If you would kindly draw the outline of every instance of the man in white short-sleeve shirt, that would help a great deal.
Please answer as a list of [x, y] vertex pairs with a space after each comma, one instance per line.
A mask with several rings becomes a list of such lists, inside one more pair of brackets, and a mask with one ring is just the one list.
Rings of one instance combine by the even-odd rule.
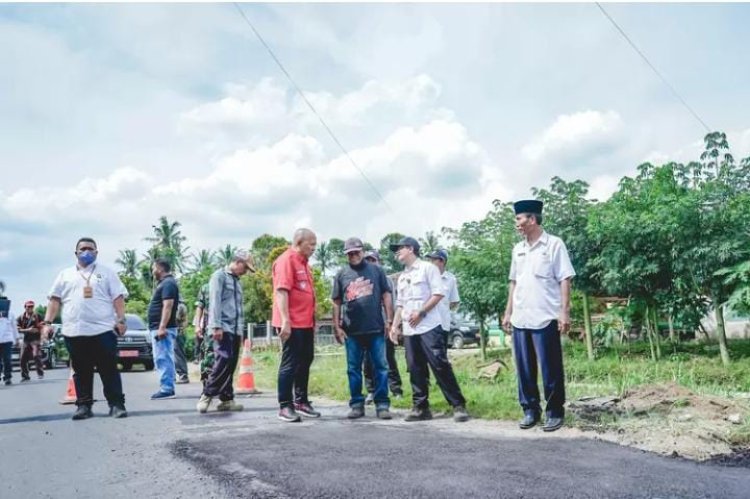
[[413, 407], [411, 412], [406, 416], [405, 421], [417, 421], [431, 419], [432, 415], [429, 407], [428, 390], [428, 366], [431, 368], [446, 399], [453, 408], [454, 421], [463, 422], [469, 419], [465, 406], [465, 401], [447, 356], [446, 338], [442, 330], [440, 314], [437, 308], [438, 304], [445, 294], [441, 277], [437, 267], [420, 259], [420, 245], [414, 238], [406, 237], [389, 247], [396, 257], [405, 267], [398, 280], [397, 287], [396, 312], [390, 334], [391, 341], [396, 344], [401, 333], [397, 324], [402, 321], [406, 359], [412, 387]]
[[543, 202], [534, 200], [524, 200], [514, 204], [516, 227], [524, 239], [514, 246], [509, 277], [510, 282], [508, 301], [502, 324], [506, 330], [512, 329], [513, 346], [519, 385], [519, 400], [525, 415], [518, 425], [524, 430], [536, 425], [541, 419], [541, 407], [537, 382], [537, 358], [541, 366], [544, 386], [546, 420], [542, 430], [550, 432], [563, 426], [565, 395], [561, 340], [561, 334], [566, 334], [570, 327], [570, 295], [571, 279], [575, 274], [565, 245], [561, 239], [545, 232], [542, 228], [542, 216]]
[[445, 292], [445, 295], [438, 305], [438, 309], [441, 317], [441, 324], [445, 333], [450, 333], [451, 327], [451, 314], [458, 308], [460, 301], [456, 277], [451, 272], [446, 270], [448, 255], [447, 251], [443, 249], [437, 249], [426, 257], [439, 269]]
[[118, 275], [111, 269], [96, 262], [98, 254], [96, 242], [90, 238], [81, 238], [76, 245], [77, 264], [61, 271], [50, 290], [48, 306], [44, 323], [47, 336], [52, 332], [50, 324], [62, 305], [62, 331], [70, 357], [76, 391], [76, 410], [72, 419], [80, 420], [92, 417], [94, 369], [98, 370], [103, 386], [104, 395], [110, 407], [109, 415], [116, 418], [127, 417], [120, 374], [117, 368], [117, 337], [125, 334], [126, 329], [124, 300], [128, 294]]

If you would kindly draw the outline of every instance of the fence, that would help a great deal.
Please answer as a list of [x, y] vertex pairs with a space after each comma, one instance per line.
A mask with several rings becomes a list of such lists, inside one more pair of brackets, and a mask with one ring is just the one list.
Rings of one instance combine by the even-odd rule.
[[[252, 340], [253, 344], [259, 346], [269, 346], [274, 345], [278, 347], [280, 343], [274, 329], [271, 325], [270, 321], [263, 323], [248, 323], [247, 327], [248, 335]], [[315, 343], [316, 347], [328, 346], [337, 344], [333, 332], [333, 328], [330, 322], [325, 320], [320, 322], [318, 331], [315, 336]]]

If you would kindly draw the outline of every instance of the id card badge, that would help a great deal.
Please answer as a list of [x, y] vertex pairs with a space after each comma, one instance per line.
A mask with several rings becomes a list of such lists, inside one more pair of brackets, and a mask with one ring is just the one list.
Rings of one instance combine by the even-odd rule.
[[93, 298], [93, 288], [90, 286], [84, 286], [83, 289], [83, 297], [87, 299], [92, 298]]

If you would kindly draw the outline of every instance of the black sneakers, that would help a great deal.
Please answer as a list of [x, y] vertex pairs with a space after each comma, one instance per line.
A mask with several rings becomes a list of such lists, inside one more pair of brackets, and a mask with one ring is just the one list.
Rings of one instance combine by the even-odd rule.
[[429, 408], [422, 409], [414, 407], [411, 411], [404, 419], [407, 422], [423, 421], [432, 419], [432, 414]]
[[72, 417], [72, 420], [82, 420], [90, 418], [94, 416], [91, 407], [88, 405], [81, 405], [77, 407], [77, 408]]
[[524, 417], [519, 423], [519, 429], [529, 429], [533, 427], [539, 423], [540, 419], [539, 414], [531, 412], [527, 412], [529, 413], [525, 413]]
[[465, 406], [456, 406], [453, 410], [453, 418], [455, 422], [467, 422], [470, 418]]
[[300, 422], [302, 418], [298, 415], [293, 407], [284, 407], [280, 409], [278, 414], [278, 418], [282, 421], [293, 423], [294, 422]]
[[111, 407], [110, 408], [109, 415], [114, 418], [124, 418], [128, 416], [127, 410], [125, 409], [124, 405], [116, 405]]
[[321, 415], [321, 413], [315, 410], [309, 402], [305, 403], [294, 403], [294, 411], [306, 417], [313, 418], [319, 418]]
[[548, 417], [545, 423], [541, 429], [545, 432], [550, 432], [555, 431], [562, 427], [564, 423], [564, 418], [560, 417]]

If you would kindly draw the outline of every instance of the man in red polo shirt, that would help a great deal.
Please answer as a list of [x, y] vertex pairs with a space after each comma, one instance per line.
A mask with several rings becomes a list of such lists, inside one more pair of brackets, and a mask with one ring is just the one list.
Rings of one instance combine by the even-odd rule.
[[317, 241], [315, 233], [308, 229], [297, 229], [294, 234], [292, 246], [276, 259], [272, 268], [273, 290], [274, 288], [272, 322], [283, 345], [282, 354], [278, 376], [278, 399], [280, 406], [279, 419], [288, 422], [297, 422], [301, 420], [299, 414], [313, 418], [320, 417], [320, 413], [314, 410], [308, 399], [308, 392], [309, 371], [314, 357], [315, 295], [312, 273], [308, 261], [315, 250]]

